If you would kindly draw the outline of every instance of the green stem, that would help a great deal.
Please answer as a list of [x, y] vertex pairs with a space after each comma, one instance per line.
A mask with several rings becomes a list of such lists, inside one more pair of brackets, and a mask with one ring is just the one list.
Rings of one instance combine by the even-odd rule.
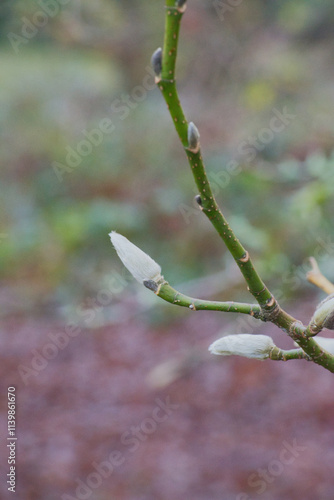
[[175, 76], [175, 69], [177, 53], [178, 38], [179, 36], [180, 24], [183, 12], [176, 8], [174, 0], [166, 0], [166, 7], [165, 30], [163, 52], [163, 57], [162, 55], [163, 63], [162, 72], [161, 76], [163, 80], [174, 80]]
[[273, 348], [270, 354], [269, 358], [273, 360], [277, 360], [286, 361], [296, 359], [305, 359], [310, 360], [310, 357], [301, 349], [284, 350], [277, 348], [279, 347], [274, 347], [276, 348]]
[[[225, 302], [203, 300], [190, 297], [179, 292], [167, 283], [165, 282], [157, 287], [155, 291], [156, 295], [168, 302], [182, 307], [186, 307], [192, 310], [210, 310], [226, 312], [232, 312], [246, 314], [253, 316], [255, 318], [261, 319], [261, 309], [259, 305], [255, 304], [240, 303], [231, 301]], [[150, 282], [144, 282], [145, 285], [150, 287]]]
[[177, 53], [177, 47], [180, 24], [182, 13], [173, 6], [175, 2], [166, 0], [166, 7], [165, 32], [162, 59], [162, 66], [161, 79], [158, 84], [165, 100], [181, 142], [186, 150], [187, 157], [198, 189], [201, 196], [202, 209], [223, 240], [240, 269], [247, 283], [250, 292], [264, 309], [272, 308], [274, 299], [255, 269], [248, 253], [237, 238], [219, 208], [214, 196], [208, 179], [200, 150], [195, 153], [188, 149], [188, 124], [181, 105], [175, 83], [175, 68]]

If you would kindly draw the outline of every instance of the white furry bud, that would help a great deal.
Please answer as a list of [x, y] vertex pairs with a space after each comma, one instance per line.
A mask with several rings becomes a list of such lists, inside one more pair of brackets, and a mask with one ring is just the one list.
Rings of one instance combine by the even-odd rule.
[[142, 283], [145, 281], [152, 281], [156, 283], [163, 279], [161, 273], [161, 267], [148, 255], [128, 240], [128, 239], [114, 231], [109, 234], [112, 243], [120, 259], [136, 280]]
[[209, 350], [212, 354], [228, 356], [226, 355], [237, 355], [249, 358], [254, 358], [262, 360], [268, 358], [271, 351], [275, 346], [271, 337], [264, 335], [238, 334], [240, 335], [231, 335], [220, 338], [210, 345]]
[[311, 320], [310, 325], [315, 331], [319, 330], [323, 328], [327, 328], [334, 331], [334, 294], [331, 294], [322, 301], [317, 307]]

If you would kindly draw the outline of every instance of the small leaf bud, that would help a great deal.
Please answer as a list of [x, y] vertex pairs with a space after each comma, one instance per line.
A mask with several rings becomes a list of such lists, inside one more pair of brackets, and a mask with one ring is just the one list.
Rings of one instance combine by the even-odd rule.
[[200, 207], [202, 207], [202, 200], [200, 195], [196, 195], [195, 198], [195, 200]]
[[199, 145], [200, 147], [199, 140], [200, 136], [199, 132], [197, 128], [193, 122], [189, 122], [188, 127], [188, 133], [187, 137], [188, 141], [188, 149], [192, 152], [197, 153], [199, 150]]
[[162, 50], [163, 49], [159, 48], [154, 51], [154, 52], [151, 58], [151, 64], [153, 69], [156, 76], [155, 78], [155, 82], [157, 83], [161, 80], [162, 64]]

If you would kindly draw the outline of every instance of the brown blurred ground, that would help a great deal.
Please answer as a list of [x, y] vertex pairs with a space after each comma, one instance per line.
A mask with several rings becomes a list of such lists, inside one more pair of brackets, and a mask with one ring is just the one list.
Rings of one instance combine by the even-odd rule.
[[[7, 384], [17, 387], [18, 469], [18, 498], [36, 500], [59, 499], [65, 493], [75, 496], [76, 478], [85, 482], [94, 469], [93, 462], [108, 461], [112, 451], [119, 450], [123, 460], [87, 498], [127, 500], [179, 499], [212, 500], [280, 499], [329, 500], [333, 498], [334, 484], [332, 469], [334, 439], [332, 425], [334, 414], [332, 375], [319, 367], [303, 361], [282, 363], [216, 358], [207, 353], [207, 347], [215, 338], [215, 333], [220, 326], [219, 314], [186, 313], [185, 319], [170, 326], [146, 329], [137, 318], [122, 324], [79, 333], [39, 374], [26, 377], [26, 385], [18, 374], [18, 365], [31, 366], [34, 348], [40, 353], [49, 341], [47, 334], [62, 331], [65, 325], [40, 318], [10, 318], [2, 328], [1, 342], [2, 392], [5, 396]], [[203, 360], [185, 375], [161, 390], [151, 390], [146, 381], [150, 369], [170, 358], [184, 356], [190, 348], [203, 353]], [[157, 400], [175, 405], [164, 421], [152, 425], [152, 413], [157, 406]], [[282, 336], [269, 326], [258, 331], [274, 334], [275, 340], [282, 345]], [[257, 477], [258, 469], [266, 471], [265, 479]], [[136, 435], [133, 426], [142, 426], [142, 434]], [[1, 456], [5, 458], [5, 446], [1, 446]], [[293, 452], [281, 452], [291, 445]], [[8, 498], [2, 482], [3, 498]], [[163, 419], [163, 411], [157, 415]]]

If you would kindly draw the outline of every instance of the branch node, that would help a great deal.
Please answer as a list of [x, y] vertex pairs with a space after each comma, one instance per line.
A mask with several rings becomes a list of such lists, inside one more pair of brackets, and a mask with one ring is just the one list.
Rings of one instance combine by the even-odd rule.
[[281, 311], [281, 309], [274, 296], [272, 295], [271, 297], [261, 309], [262, 309], [263, 321], [268, 322], [268, 321], [273, 322], [274, 322], [276, 318], [277, 318]]
[[270, 307], [274, 306], [275, 302], [275, 299], [272, 295], [271, 300], [270, 298], [266, 305], [266, 307]]
[[176, 1], [177, 9], [180, 13], [184, 13], [186, 9], [187, 6], [186, 3], [187, 0], [178, 0]]
[[306, 328], [303, 324], [303, 323], [297, 320], [291, 324], [287, 334], [294, 340], [306, 339], [308, 337], [305, 334]]
[[240, 262], [245, 263], [249, 261], [249, 254], [247, 250], [244, 255], [239, 259]]

